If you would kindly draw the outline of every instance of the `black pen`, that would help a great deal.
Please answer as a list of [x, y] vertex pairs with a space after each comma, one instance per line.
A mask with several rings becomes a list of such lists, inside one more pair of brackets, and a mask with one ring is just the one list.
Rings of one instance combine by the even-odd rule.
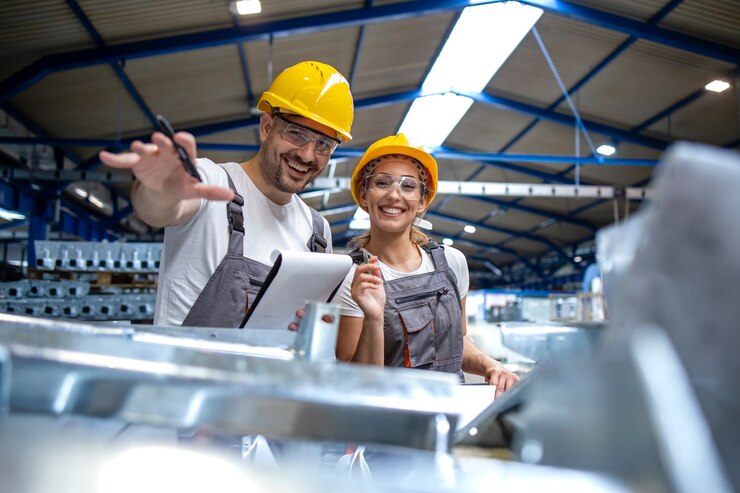
[[163, 133], [172, 140], [174, 146], [186, 172], [199, 181], [202, 181], [194, 164], [183, 147], [174, 141], [175, 132], [172, 126], [166, 118], [161, 115], [157, 115], [157, 120]]

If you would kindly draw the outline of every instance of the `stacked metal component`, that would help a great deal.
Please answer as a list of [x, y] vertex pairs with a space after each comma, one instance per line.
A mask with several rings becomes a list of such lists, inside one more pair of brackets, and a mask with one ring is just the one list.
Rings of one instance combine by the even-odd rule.
[[57, 280], [23, 280], [19, 281], [0, 283], [0, 312], [40, 317], [104, 321], [109, 320], [149, 320], [153, 318], [155, 303], [155, 293], [114, 293], [93, 295], [89, 294], [90, 284], [85, 281]]
[[[98, 321], [129, 320], [144, 321], [153, 319], [155, 303], [155, 278], [159, 265], [162, 245], [157, 243], [119, 243], [36, 241], [34, 245], [36, 257], [36, 275], [43, 278], [0, 283], [0, 312], [31, 316]], [[126, 277], [126, 282], [121, 284], [111, 276]], [[55, 279], [60, 276], [73, 277], [74, 280]], [[96, 287], [91, 292], [91, 283]]]
[[35, 241], [36, 268], [43, 270], [72, 271], [148, 272], [154, 272], [158, 270], [162, 247], [161, 243], [132, 243], [82, 242]]

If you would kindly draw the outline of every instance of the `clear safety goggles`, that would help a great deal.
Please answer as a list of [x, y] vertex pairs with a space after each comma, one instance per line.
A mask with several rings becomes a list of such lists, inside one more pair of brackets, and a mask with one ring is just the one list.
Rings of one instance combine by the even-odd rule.
[[396, 185], [401, 195], [408, 198], [415, 198], [423, 196], [426, 192], [426, 185], [421, 181], [413, 177], [405, 175], [403, 176], [395, 176], [384, 173], [380, 173], [367, 176], [365, 183], [368, 190], [373, 188], [384, 191], [390, 191], [393, 186]]
[[280, 113], [274, 113], [273, 116], [278, 118], [284, 122], [279, 131], [284, 140], [297, 147], [303, 147], [310, 142], [314, 142], [314, 154], [322, 156], [330, 156], [339, 144], [339, 141], [300, 124], [289, 120]]

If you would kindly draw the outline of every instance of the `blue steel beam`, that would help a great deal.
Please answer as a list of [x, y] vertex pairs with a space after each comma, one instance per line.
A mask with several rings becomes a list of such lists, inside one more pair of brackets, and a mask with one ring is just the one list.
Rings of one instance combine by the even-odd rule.
[[[439, 212], [431, 211], [428, 214], [429, 216], [436, 217], [460, 224], [471, 224], [481, 229], [498, 232], [510, 235], [516, 238], [522, 238], [545, 245], [562, 257], [569, 260], [572, 258], [564, 250], [549, 239], [533, 235], [527, 232], [514, 230], [498, 226], [485, 224], [479, 221], [471, 221], [467, 219]], [[501, 244], [494, 244], [493, 247], [498, 248]], [[457, 236], [462, 237], [459, 233]]]
[[365, 25], [362, 25], [358, 34], [358, 38], [356, 42], [353, 58], [352, 65], [349, 74], [347, 78], [351, 88], [354, 83], [354, 79], [356, 74], [360, 56], [362, 48], [364, 44], [366, 27]]
[[[506, 167], [511, 170], [564, 183], [571, 183], [557, 176], [521, 167], [505, 166], [509, 162], [529, 162], [562, 164], [572, 163], [576, 158], [572, 156], [524, 154], [484, 153], [452, 150], [448, 148], [440, 148], [431, 153], [437, 159], [452, 159], [472, 161], [481, 161], [488, 165], [498, 167]], [[130, 140], [119, 141], [110, 139], [77, 139], [30, 137], [0, 137], [0, 144], [35, 145], [70, 146], [105, 148], [125, 147], [130, 144]], [[578, 161], [583, 164], [618, 166], [655, 166], [658, 161], [653, 159], [583, 157]], [[198, 144], [199, 149], [226, 151], [244, 151], [255, 152], [259, 151], [259, 146], [252, 144], [228, 144], [203, 142]], [[332, 155], [333, 158], [348, 157], [359, 157], [364, 153], [363, 149], [338, 148]], [[84, 168], [89, 169], [94, 166], [89, 165]]]
[[[568, 90], [569, 94], [572, 94], [579, 90], [582, 86], [598, 74], [610, 63], [620, 55], [639, 38], [635, 35], [631, 35], [614, 50]], [[647, 21], [646, 26], [655, 26], [680, 4], [684, 0], [672, 0], [662, 8], [652, 17]], [[554, 109], [566, 99], [563, 94], [559, 99], [547, 108]]]
[[[482, 93], [453, 91], [457, 94], [469, 97], [478, 102], [519, 112], [575, 128], [576, 121], [574, 117], [513, 100], [508, 98]], [[588, 130], [654, 149], [663, 150], [667, 147], [668, 141], [644, 136], [637, 133], [586, 120], [581, 121]]]
[[[634, 36], [630, 36], [578, 81], [567, 90], [569, 94], [575, 93], [605, 68], [610, 63], [630, 47], [638, 39]], [[671, 0], [652, 17], [648, 22], [649, 25], [656, 25], [680, 4], [684, 0]], [[502, 148], [500, 152], [506, 152], [522, 138], [542, 120], [538, 117], [531, 122]], [[575, 167], [571, 166], [559, 174], [541, 178], [546, 182], [561, 180], [568, 183], [572, 181], [563, 177]], [[565, 95], [561, 95], [555, 102], [548, 106], [548, 110], [555, 110], [565, 99]], [[650, 125], [652, 119], [649, 119], [631, 130], [637, 132]], [[468, 178], [468, 181], [472, 179], [485, 168], [481, 167]], [[450, 197], [445, 197], [444, 201], [438, 207], [443, 206]], [[674, 112], [678, 107], [675, 105], [668, 109]], [[685, 100], [684, 105], [692, 101]]]
[[[250, 78], [248, 65], [246, 57], [246, 53], [244, 48], [243, 43], [237, 43], [239, 58], [247, 96], [247, 99], [251, 104], [254, 100], [254, 94], [251, 85], [251, 78]], [[234, 27], [239, 27], [239, 21], [237, 15], [232, 15], [232, 19]]]
[[[460, 93], [482, 103], [502, 107], [572, 127], [575, 127], [575, 118], [570, 116], [498, 96], [494, 96], [483, 93]], [[585, 126], [593, 131], [607, 135], [617, 139], [660, 150], [664, 150], [668, 146], [668, 141], [643, 136], [637, 133], [593, 122], [584, 121]], [[183, 129], [198, 137], [235, 129], [259, 125], [259, 117], [248, 117]], [[394, 93], [356, 101], [355, 108], [377, 107], [415, 99], [424, 94], [419, 90]], [[121, 141], [102, 139], [51, 139], [46, 142], [62, 145], [72, 145], [102, 147], [115, 147], [128, 146], [132, 139]], [[234, 144], [200, 143], [199, 148], [218, 150], [254, 150], [257, 146]], [[512, 160], [508, 154], [483, 154], [477, 153], [479, 157], [471, 158], [477, 160]], [[646, 166], [655, 165], [655, 160], [625, 160], [624, 164]], [[335, 157], [346, 157], [348, 153], [363, 153], [360, 151], [340, 148], [335, 153]], [[599, 157], [583, 157], [580, 162], [598, 164], [607, 159]], [[457, 158], [463, 159], [465, 154], [461, 153]], [[564, 162], [559, 158], [551, 162]], [[147, 139], [147, 135], [138, 138]]]
[[61, 209], [59, 217], [59, 221], [57, 224], [58, 231], [72, 235], [87, 241], [99, 241], [104, 240], [115, 241], [117, 237], [108, 233], [100, 223], [92, 220], [84, 213], [80, 214], [77, 212], [68, 212]]
[[[638, 38], [634, 36], [630, 36], [578, 81], [568, 89], [568, 94], [573, 94], [583, 87], [587, 82], [591, 80], [632, 45]], [[649, 25], [655, 26], [667, 15], [680, 4], [684, 0], [672, 0], [667, 4], [646, 23]], [[541, 118], [537, 118], [532, 122], [499, 151], [504, 153], [523, 137], [539, 122]], [[561, 95], [557, 100], [548, 106], [547, 110], [555, 110], [565, 99], [565, 95]], [[632, 131], [640, 131], [634, 129]]]
[[[450, 239], [469, 244], [482, 249], [490, 251], [494, 251], [504, 253], [515, 257], [527, 267], [536, 271], [536, 267], [525, 257], [516, 251], [512, 249], [504, 247], [500, 248], [491, 246], [491, 245], [467, 238], [461, 237], [456, 237], [452, 236]], [[438, 233], [432, 231], [428, 236], [437, 237], [441, 240], [444, 236]]]
[[[113, 61], [109, 63], [124, 86], [134, 101], [147, 118], [153, 127], [157, 129], [157, 121], [146, 103], [132, 82], [124, 71], [119, 61]], [[105, 49], [107, 45], [83, 10], [75, 0], [67, 0], [68, 5], [98, 47]]]
[[665, 109], [650, 117], [632, 129], [631, 132], [639, 132], [649, 127], [655, 123], [696, 100], [706, 93], [706, 89], [702, 88], [688, 95]]
[[[9, 103], [2, 103], [3, 109], [14, 119], [35, 135], [41, 138], [47, 138], [48, 136], [46, 131], [35, 123]], [[63, 151], [66, 157], [72, 162], [77, 165], [79, 165], [81, 160], [67, 148], [63, 147]]]
[[490, 197], [470, 196], [470, 198], [496, 205], [505, 210], [508, 209], [512, 209], [531, 214], [545, 217], [556, 222], [566, 222], [583, 228], [595, 233], [598, 228], [590, 222], [574, 218], [569, 215], [562, 215], [526, 206], [516, 203], [506, 201]]
[[[357, 40], [355, 46], [354, 54], [353, 56], [352, 65], [347, 78], [351, 88], [353, 86], [358, 64], [365, 38], [366, 25], [362, 24], [359, 31]], [[372, 7], [373, 0], [365, 0], [365, 7], [367, 8]]]
[[24, 220], [17, 220], [2, 224], [0, 224], [0, 230], [10, 229], [13, 228], [24, 226], [28, 226], [30, 222], [26, 219], [22, 219]]
[[548, 220], [566, 222], [581, 227], [590, 231], [593, 233], [598, 229], [595, 225], [589, 222], [559, 214], [557, 214], [544, 210], [513, 203], [490, 197], [478, 196], [467, 196], [469, 198], [496, 205], [504, 209], [512, 209], [548, 218]]
[[[564, 164], [571, 163], [577, 160], [582, 164], [601, 165], [607, 164], [611, 165], [632, 166], [655, 166], [658, 160], [652, 159], [639, 159], [617, 158], [608, 159], [600, 156], [594, 156], [577, 158], [574, 156], [560, 156], [528, 154], [484, 153], [461, 151], [451, 151], [443, 149], [433, 151], [433, 155], [437, 158], [455, 159], [477, 161], [482, 161], [490, 164], [490, 161], [517, 162], [533, 162], [557, 164]], [[556, 175], [549, 175], [552, 180]]]
[[[46, 132], [23, 114], [17, 110], [9, 103], [2, 104], [5, 111], [13, 118], [29, 130], [35, 134], [41, 136], [40, 138], [46, 138]], [[50, 184], [42, 189], [41, 193], [35, 191], [31, 189], [25, 189], [26, 193], [30, 193], [34, 196], [38, 195], [38, 200], [47, 201], [53, 198], [58, 198], [62, 204], [67, 205], [72, 203], [59, 194], [65, 188], [66, 184], [62, 185], [56, 184]], [[66, 145], [60, 145], [65, 156], [71, 161], [79, 166], [82, 161], [75, 155], [74, 155]]]
[[[259, 40], [267, 40], [271, 37], [282, 37], [389, 21], [462, 9], [475, 4], [493, 3], [497, 0], [475, 2], [468, 0], [427, 0], [400, 3], [303, 17], [203, 32], [186, 34], [45, 56], [0, 83], [0, 101], [6, 101], [52, 72], [105, 63], [115, 63], [124, 59], [133, 59], [184, 51]], [[649, 25], [635, 20], [558, 0], [526, 0], [521, 2], [539, 7], [549, 12], [681, 49], [736, 64], [740, 59], [740, 49]]]
[[710, 41], [658, 27], [628, 18], [562, 0], [520, 0], [520, 3], [534, 6], [555, 14], [604, 28], [624, 33], [637, 38], [648, 40], [707, 57], [721, 60], [734, 64], [740, 63], [740, 52], [737, 48]]

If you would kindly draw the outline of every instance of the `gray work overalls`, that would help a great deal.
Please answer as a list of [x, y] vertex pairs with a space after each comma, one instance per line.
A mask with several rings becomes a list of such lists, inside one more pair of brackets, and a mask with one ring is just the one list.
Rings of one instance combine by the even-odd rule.
[[[384, 362], [386, 366], [406, 367], [453, 373], [457, 374], [463, 383], [462, 360], [463, 354], [462, 309], [456, 276], [447, 263], [442, 246], [431, 241], [422, 248], [430, 254], [435, 267], [434, 271], [384, 282], [386, 301], [384, 313]], [[362, 251], [356, 250], [349, 254], [357, 264], [362, 262]]]
[[[232, 179], [227, 172], [229, 186], [235, 193], [234, 199], [227, 204], [227, 211], [230, 239], [227, 253], [203, 289], [183, 322], [182, 326], [215, 327], [236, 328], [242, 325], [248, 310], [252, 304], [272, 267], [244, 256], [243, 244], [245, 235], [243, 210], [244, 200], [237, 192]], [[323, 217], [311, 207], [313, 232], [307, 243], [308, 250], [325, 254], [327, 243], [322, 234], [324, 227]], [[251, 232], [256, 239], [257, 235]]]

